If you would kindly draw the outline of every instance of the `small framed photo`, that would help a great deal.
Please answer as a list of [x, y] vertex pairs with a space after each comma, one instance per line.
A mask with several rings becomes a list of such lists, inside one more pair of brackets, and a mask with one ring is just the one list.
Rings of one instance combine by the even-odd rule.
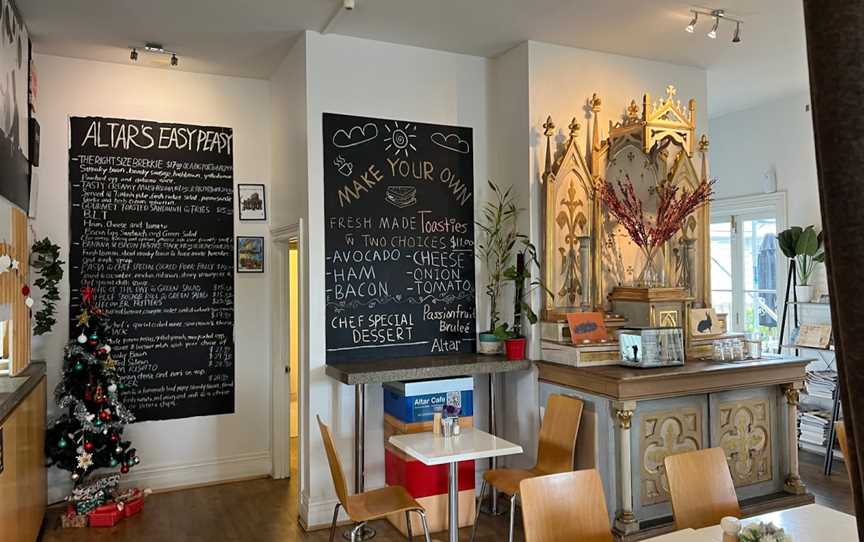
[[691, 337], [707, 336], [717, 336], [723, 334], [723, 325], [716, 313], [715, 309], [711, 308], [692, 308], [689, 313], [690, 323], [690, 333]]
[[237, 236], [237, 273], [264, 273], [264, 237], [257, 237]]
[[266, 221], [266, 209], [265, 188], [265, 184], [238, 184], [238, 196], [239, 218], [242, 221]]
[[608, 332], [606, 327], [603, 313], [597, 312], [577, 312], [566, 314], [567, 319], [573, 344], [581, 344], [601, 341], [608, 338]]

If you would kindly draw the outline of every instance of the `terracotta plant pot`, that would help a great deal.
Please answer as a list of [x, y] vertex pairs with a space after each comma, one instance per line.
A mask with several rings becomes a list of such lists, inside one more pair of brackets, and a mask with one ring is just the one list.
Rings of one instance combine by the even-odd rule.
[[521, 338], [505, 339], [505, 346], [506, 358], [511, 361], [517, 361], [525, 359], [526, 346], [527, 342], [526, 338], [522, 337]]
[[503, 353], [503, 342], [492, 332], [479, 333], [478, 350], [478, 354], [491, 355], [495, 355]]

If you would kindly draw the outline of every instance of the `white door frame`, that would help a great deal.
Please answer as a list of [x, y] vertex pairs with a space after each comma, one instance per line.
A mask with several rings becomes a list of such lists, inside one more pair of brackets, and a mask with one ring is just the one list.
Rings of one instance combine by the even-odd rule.
[[[272, 358], [271, 363], [272, 398], [271, 411], [271, 436], [272, 475], [274, 479], [288, 478], [290, 474], [290, 374], [287, 370], [290, 366], [290, 350], [288, 329], [290, 329], [289, 246], [292, 241], [297, 242], [298, 271], [303, 273], [302, 258], [303, 226], [302, 222], [295, 224], [271, 229], [271, 274], [273, 298], [271, 305], [272, 316], [271, 345]], [[303, 334], [299, 332], [298, 360], [303, 360], [305, 349]], [[303, 314], [303, 297], [301, 293], [298, 300], [299, 314]], [[298, 419], [303, 420], [302, 404], [298, 400]], [[302, 363], [298, 363], [298, 371], [302, 372]], [[302, 375], [297, 375], [299, 383]]]

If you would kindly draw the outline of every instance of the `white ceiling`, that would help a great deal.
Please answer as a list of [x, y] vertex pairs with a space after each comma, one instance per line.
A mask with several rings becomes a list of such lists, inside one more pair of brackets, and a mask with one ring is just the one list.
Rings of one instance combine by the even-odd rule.
[[702, 20], [695, 34], [685, 33], [690, 3], [672, 0], [356, 0], [357, 8], [350, 12], [338, 9], [342, 0], [92, 0], [85, 1], [19, 0], [18, 4], [31, 31], [36, 52], [115, 62], [128, 62], [128, 47], [153, 40], [179, 53], [183, 70], [267, 79], [294, 40], [303, 29], [322, 31], [334, 13], [339, 12], [327, 32], [476, 55], [493, 57], [528, 39], [701, 67], [709, 72], [709, 112], [714, 116], [765, 102], [777, 96], [806, 91], [808, 80], [801, 0], [725, 0], [721, 7], [745, 20], [740, 44], [730, 44], [733, 26], [724, 24], [716, 41], [704, 37], [711, 24]]

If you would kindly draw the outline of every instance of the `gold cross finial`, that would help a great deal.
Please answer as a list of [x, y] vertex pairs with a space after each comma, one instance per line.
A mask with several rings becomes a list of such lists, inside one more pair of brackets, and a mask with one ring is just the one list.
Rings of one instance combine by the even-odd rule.
[[674, 85], [669, 84], [666, 88], [667, 95], [669, 98], [673, 97], [677, 94], [677, 90]]
[[580, 125], [576, 119], [576, 117], [573, 117], [568, 127], [570, 131], [570, 137], [576, 137], [581, 126]]
[[631, 100], [630, 104], [627, 108], [627, 114], [629, 119], [636, 119], [638, 116], [638, 106], [635, 101], [636, 100]]
[[706, 152], [709, 148], [709, 141], [707, 137], [707, 135], [703, 134], [700, 139], [698, 143], [698, 147], [699, 151], [704, 152]]
[[552, 120], [550, 115], [547, 119], [546, 123], [543, 124], [544, 132], [545, 137], [550, 137], [554, 134], [555, 126]]
[[592, 111], [597, 114], [600, 110], [600, 107], [602, 103], [601, 99], [598, 97], [596, 93], [595, 92], [592, 96], [590, 103]]

